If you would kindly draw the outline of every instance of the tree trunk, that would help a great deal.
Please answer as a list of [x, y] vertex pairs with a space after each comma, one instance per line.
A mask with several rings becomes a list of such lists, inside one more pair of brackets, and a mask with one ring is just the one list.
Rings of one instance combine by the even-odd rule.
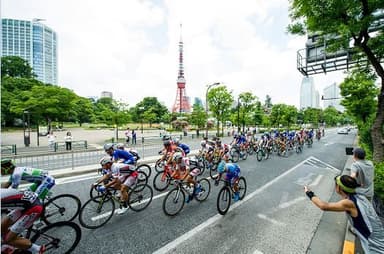
[[384, 142], [383, 135], [384, 113], [384, 78], [382, 78], [381, 81], [382, 85], [378, 97], [378, 105], [377, 109], [376, 118], [372, 126], [371, 133], [372, 140], [373, 144], [373, 160], [378, 162], [382, 162], [384, 159]]

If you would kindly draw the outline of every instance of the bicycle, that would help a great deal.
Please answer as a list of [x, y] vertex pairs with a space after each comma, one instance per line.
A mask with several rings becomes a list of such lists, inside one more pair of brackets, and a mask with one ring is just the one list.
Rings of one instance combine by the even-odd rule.
[[[77, 246], [80, 241], [82, 233], [81, 232], [81, 228], [75, 223], [71, 221], [61, 221], [46, 225], [42, 222], [36, 221], [32, 226], [22, 233], [23, 237], [30, 239], [31, 242], [40, 245], [45, 245], [46, 249], [46, 253], [52, 253], [63, 254], [71, 253]], [[30, 252], [26, 250], [21, 250], [9, 245], [2, 246], [2, 248], [7, 249], [7, 254], [30, 254]]]
[[165, 198], [164, 198], [162, 207], [165, 214], [169, 216], [175, 216], [181, 211], [184, 206], [185, 202], [185, 195], [190, 195], [200, 202], [205, 201], [210, 193], [211, 186], [209, 180], [204, 178], [197, 181], [201, 186], [201, 192], [197, 194], [193, 193], [194, 189], [193, 187], [189, 186], [189, 183], [184, 182], [181, 180], [174, 180], [175, 188], [168, 192]]
[[[144, 172], [139, 169], [141, 167], [139, 166], [133, 171], [138, 171], [138, 175], [137, 180], [138, 178], [138, 183], [143, 184], [147, 184], [148, 182], [149, 176]], [[102, 185], [100, 184], [96, 184], [98, 185], [92, 185], [89, 194], [91, 199], [96, 197], [101, 196], [102, 193], [98, 191], [98, 186]], [[97, 170], [98, 174], [104, 175], [107, 173], [101, 168], [100, 168]], [[103, 183], [104, 185], [111, 181], [114, 178], [110, 177], [109, 179], [103, 181]]]
[[171, 175], [172, 175], [174, 171], [171, 165], [164, 165], [164, 169], [156, 174], [154, 178], [153, 179], [153, 187], [158, 191], [163, 191], [168, 188], [172, 179]]
[[[107, 188], [105, 192], [103, 192], [101, 196], [99, 196], [89, 199], [82, 207], [79, 214], [79, 218], [80, 224], [84, 227], [91, 229], [95, 229], [100, 227], [107, 223], [112, 217], [115, 211], [115, 203], [122, 205], [120, 199], [117, 195], [117, 190], [113, 188]], [[129, 194], [127, 203], [130, 209], [136, 212], [141, 211], [148, 207], [152, 200], [153, 196], [153, 191], [151, 187], [147, 184], [136, 184], [133, 188], [129, 188]]]
[[47, 225], [60, 221], [71, 221], [78, 216], [81, 207], [81, 203], [80, 199], [76, 196], [71, 194], [62, 194], [52, 197], [50, 192], [43, 201], [44, 209], [41, 218]]
[[[220, 189], [217, 199], [217, 207], [219, 214], [224, 215], [228, 212], [229, 209], [231, 204], [231, 200], [233, 197], [235, 192], [234, 187], [235, 186], [231, 186], [231, 183], [225, 180], [221, 179], [220, 181], [222, 181], [226, 184]], [[239, 195], [239, 200], [242, 200], [246, 194], [247, 186], [245, 178], [242, 176], [240, 176], [238, 181]]]
[[264, 158], [266, 161], [269, 157], [269, 156], [271, 149], [270, 147], [266, 147], [263, 145], [261, 145], [258, 150], [256, 154], [257, 160], [260, 161]]

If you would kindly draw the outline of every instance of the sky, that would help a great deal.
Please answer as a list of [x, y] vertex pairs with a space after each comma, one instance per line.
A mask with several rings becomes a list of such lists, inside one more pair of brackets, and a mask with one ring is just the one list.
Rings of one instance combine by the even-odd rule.
[[[174, 103], [176, 97], [178, 66], [178, 44], [181, 36], [184, 43], [184, 68], [186, 83], [186, 92], [193, 104], [194, 97], [200, 97], [204, 102], [207, 85], [217, 82], [224, 83], [236, 99], [241, 92], [251, 92], [264, 102], [266, 95], [270, 95], [273, 104], [283, 103], [300, 107], [300, 87], [303, 76], [296, 68], [296, 58], [297, 50], [305, 47], [306, 37], [286, 34], [286, 28], [289, 23], [288, 0], [192, 0], [20, 0], [1, 0], [1, 17], [28, 20], [35, 18], [45, 19], [43, 23], [54, 30], [58, 37], [58, 85], [72, 90], [82, 97], [100, 97], [102, 91], [112, 92], [115, 99], [133, 106], [145, 97], [155, 97], [170, 109]], [[340, 72], [314, 75], [315, 86], [321, 97], [323, 88], [335, 82], [340, 83], [345, 75]]]

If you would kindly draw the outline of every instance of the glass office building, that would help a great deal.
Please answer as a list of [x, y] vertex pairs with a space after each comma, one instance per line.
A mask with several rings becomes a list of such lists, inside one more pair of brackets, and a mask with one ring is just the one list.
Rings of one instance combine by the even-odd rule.
[[41, 23], [37, 20], [29, 21], [10, 19], [2, 19], [2, 56], [18, 56], [26, 60], [33, 69], [33, 72], [37, 75], [37, 79], [45, 83], [57, 85], [58, 81], [57, 66], [57, 35], [52, 29]]

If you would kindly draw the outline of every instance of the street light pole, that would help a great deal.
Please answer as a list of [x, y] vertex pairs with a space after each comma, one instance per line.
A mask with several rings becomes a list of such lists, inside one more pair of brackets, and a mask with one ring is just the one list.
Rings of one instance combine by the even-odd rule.
[[214, 86], [220, 85], [220, 82], [216, 82], [216, 83], [211, 84], [207, 86], [206, 95], [206, 101], [205, 99], [206, 107], [206, 132], [205, 137], [208, 137], [208, 93], [210, 88]]

